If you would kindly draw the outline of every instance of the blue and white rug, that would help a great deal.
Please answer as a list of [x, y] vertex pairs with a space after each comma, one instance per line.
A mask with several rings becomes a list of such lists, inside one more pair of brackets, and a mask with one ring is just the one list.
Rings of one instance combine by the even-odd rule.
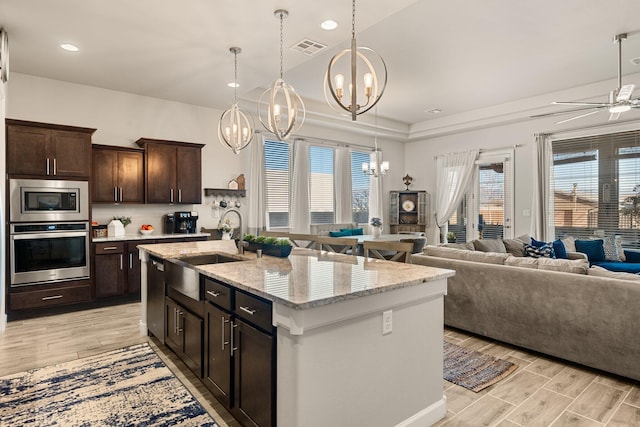
[[215, 422], [149, 346], [145, 343], [64, 363], [5, 376], [0, 379], [0, 426], [193, 426], [218, 426]]

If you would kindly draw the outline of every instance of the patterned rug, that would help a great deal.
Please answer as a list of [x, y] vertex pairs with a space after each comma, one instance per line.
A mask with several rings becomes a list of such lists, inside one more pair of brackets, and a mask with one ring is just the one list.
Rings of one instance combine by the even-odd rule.
[[64, 363], [10, 375], [0, 378], [0, 425], [5, 426], [210, 426], [218, 426], [215, 422], [149, 346], [145, 343]]
[[444, 341], [444, 379], [473, 391], [478, 392], [508, 376], [519, 366], [511, 362], [464, 348], [455, 344]]

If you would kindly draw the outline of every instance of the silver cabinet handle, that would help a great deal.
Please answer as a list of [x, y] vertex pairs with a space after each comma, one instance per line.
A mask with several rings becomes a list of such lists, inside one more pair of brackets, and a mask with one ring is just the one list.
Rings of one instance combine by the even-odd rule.
[[115, 250], [119, 249], [115, 246], [111, 246], [113, 247], [104, 247], [103, 250]]
[[[183, 311], [177, 310], [178, 317], [177, 321], [178, 319], [177, 325], [178, 325], [177, 329], [177, 333], [179, 334], [184, 330], [184, 326], [182, 327], [180, 327], [180, 323], [179, 323], [181, 318], [184, 319], [184, 317], [182, 317], [184, 313]], [[184, 320], [183, 321], [184, 323]]]
[[132, 270], [133, 268], [133, 253], [129, 253], [129, 269]]
[[182, 201], [182, 194], [181, 189], [178, 189], [178, 202], [181, 203]]
[[219, 293], [214, 292], [210, 290], [205, 292], [215, 298], [216, 298], [221, 294]]
[[122, 203], [123, 201], [123, 189], [121, 186], [119, 190], [120, 192], [119, 198]]
[[234, 346], [234, 329], [238, 326], [232, 321], [231, 320], [230, 337], [230, 356], [233, 357], [235, 351], [239, 349]]
[[174, 201], [174, 191], [172, 187], [170, 190], [170, 203], [173, 203]]
[[123, 256], [124, 255], [120, 254], [120, 269], [122, 272], [123, 268]]
[[256, 312], [256, 310], [252, 310], [248, 307], [240, 306], [240, 309], [245, 312], [251, 315], [254, 315]]
[[44, 301], [50, 300], [59, 299], [63, 297], [63, 295], [52, 295], [54, 296], [50, 296], [42, 297], [41, 300]]
[[118, 200], [117, 187], [114, 187], [114, 202], [117, 202]]
[[53, 158], [53, 175], [57, 175], [57, 159], [55, 158]]
[[50, 160], [48, 157], [46, 160], [46, 175], [50, 175]]
[[225, 345], [228, 344], [230, 343], [226, 341], [225, 340], [225, 323], [229, 323], [229, 320], [225, 319], [225, 318], [223, 315], [221, 318], [221, 350], [224, 351]]

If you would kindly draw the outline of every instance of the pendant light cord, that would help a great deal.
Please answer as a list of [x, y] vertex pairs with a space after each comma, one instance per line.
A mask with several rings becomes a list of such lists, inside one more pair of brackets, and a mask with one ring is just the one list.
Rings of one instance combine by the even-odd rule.
[[280, 78], [283, 79], [283, 18], [284, 20], [283, 12], [280, 12]]
[[238, 77], [237, 54], [239, 52], [235, 51], [234, 52], [234, 103], [237, 103], [237, 97]]
[[355, 0], [353, 0], [352, 3], [352, 39], [355, 39], [355, 18], [356, 4]]

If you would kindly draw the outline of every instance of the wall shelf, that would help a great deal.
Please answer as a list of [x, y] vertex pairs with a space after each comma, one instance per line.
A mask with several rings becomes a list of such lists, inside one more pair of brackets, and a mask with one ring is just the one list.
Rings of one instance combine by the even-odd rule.
[[205, 196], [219, 196], [240, 197], [246, 197], [246, 190], [221, 189], [213, 188], [204, 188]]

